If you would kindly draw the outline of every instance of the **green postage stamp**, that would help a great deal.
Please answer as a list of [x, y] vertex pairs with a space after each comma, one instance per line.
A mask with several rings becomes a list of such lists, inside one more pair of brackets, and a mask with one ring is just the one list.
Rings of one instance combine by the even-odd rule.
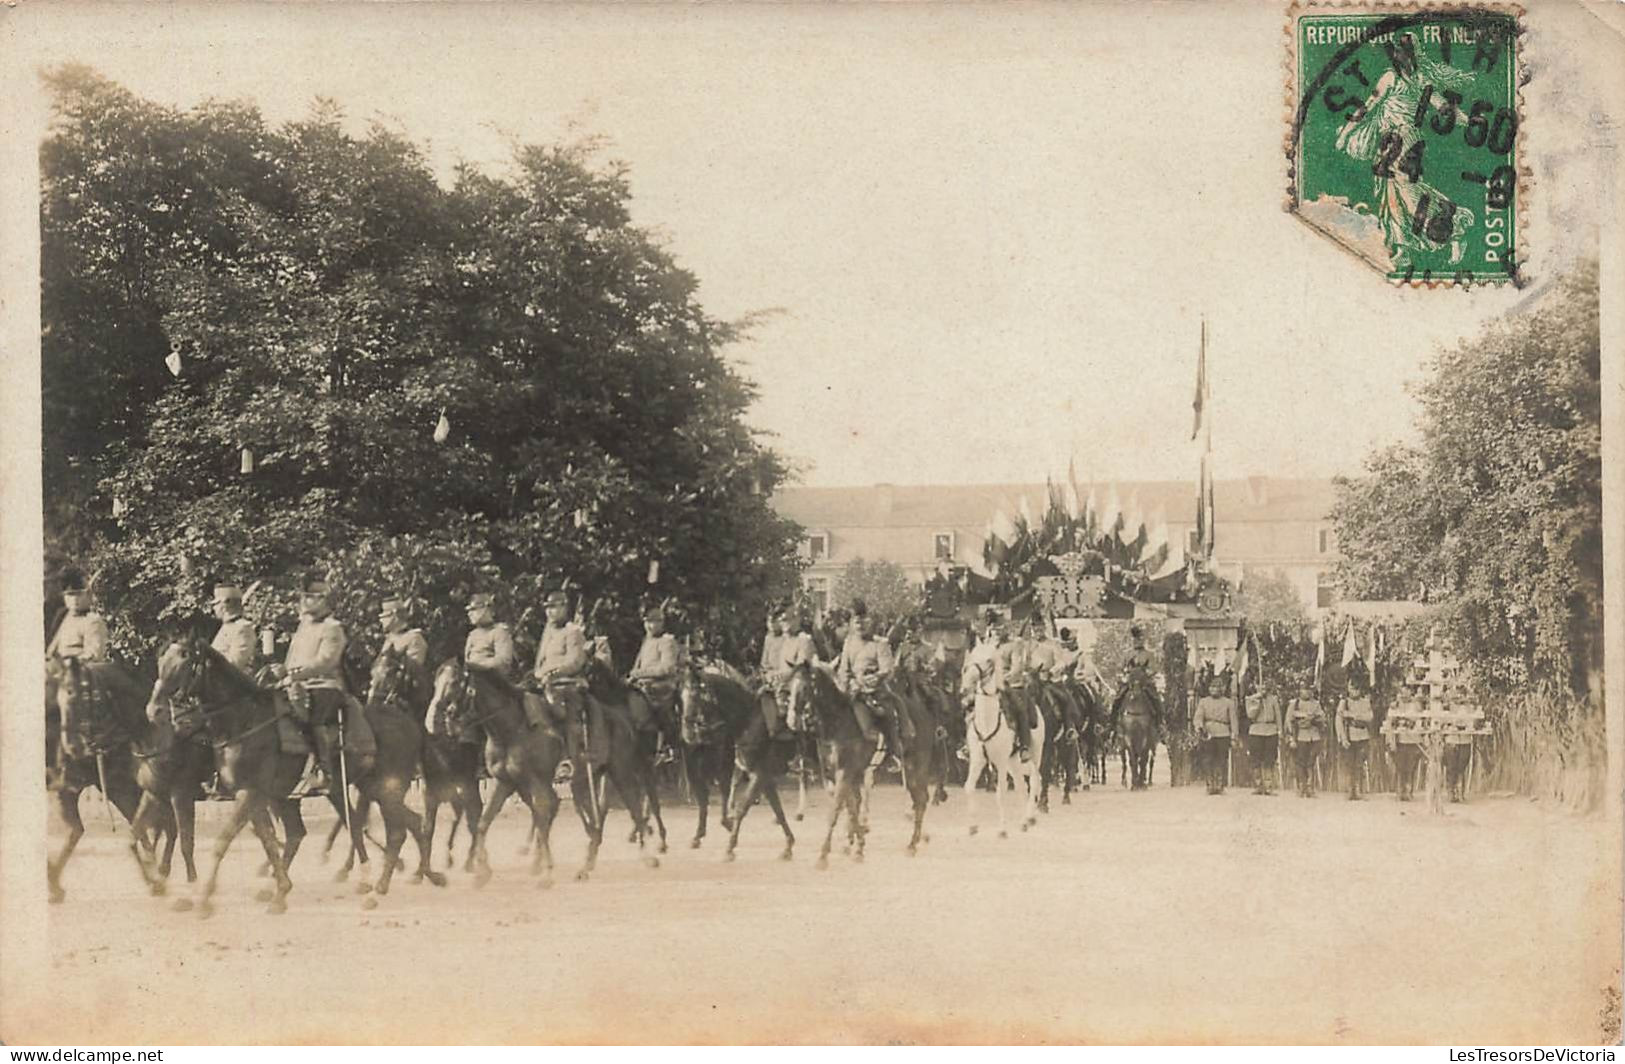
[[1519, 13], [1515, 8], [1475, 5], [1450, 7], [1296, 6], [1291, 9], [1293, 113], [1289, 145], [1289, 206], [1303, 221], [1364, 258], [1397, 283], [1430, 284], [1519, 283], [1518, 217], [1520, 192]]

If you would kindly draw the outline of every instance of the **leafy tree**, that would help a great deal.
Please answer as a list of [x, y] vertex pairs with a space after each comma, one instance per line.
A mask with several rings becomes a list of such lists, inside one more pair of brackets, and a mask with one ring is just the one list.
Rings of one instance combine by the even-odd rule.
[[449, 188], [438, 184], [415, 144], [379, 126], [352, 136], [337, 105], [320, 100], [306, 119], [271, 129], [251, 105], [209, 103], [185, 112], [154, 105], [80, 67], [51, 73], [57, 119], [42, 152], [47, 523], [55, 559], [89, 559], [123, 647], [149, 651], [157, 624], [201, 607], [214, 577], [264, 581], [262, 608], [286, 624], [298, 576], [315, 567], [339, 584], [342, 618], [359, 631], [373, 628], [377, 600], [394, 591], [419, 597], [432, 637], [452, 645], [463, 624], [457, 600], [479, 585], [511, 597], [510, 617], [526, 626], [542, 583], [568, 577], [587, 601], [610, 600], [628, 614], [643, 593], [671, 599], [729, 643], [731, 630], [794, 584], [796, 529], [765, 502], [786, 464], [743, 419], [756, 393], [721, 355], [750, 325], [714, 320], [696, 301], [697, 281], [630, 220], [625, 168], [593, 166], [590, 147], [520, 147], [503, 177], [462, 168]]
[[1248, 572], [1242, 585], [1235, 595], [1232, 605], [1234, 612], [1244, 617], [1253, 625], [1279, 623], [1301, 624], [1309, 621], [1309, 615], [1291, 581], [1283, 572], [1277, 570], [1269, 573]]
[[1387, 448], [1369, 458], [1364, 477], [1341, 480], [1334, 514], [1342, 555], [1339, 576], [1346, 595], [1355, 598], [1424, 598], [1441, 606], [1457, 647], [1492, 687], [1515, 687], [1529, 682], [1578, 693], [1600, 690], [1602, 612], [1599, 278], [1595, 262], [1574, 269], [1535, 307], [1434, 358], [1417, 392], [1422, 404], [1420, 444]]
[[890, 561], [869, 561], [859, 558], [848, 563], [843, 569], [834, 588], [835, 601], [846, 607], [855, 599], [862, 599], [873, 616], [890, 620], [898, 619], [920, 607], [922, 591], [910, 582], [901, 567]]

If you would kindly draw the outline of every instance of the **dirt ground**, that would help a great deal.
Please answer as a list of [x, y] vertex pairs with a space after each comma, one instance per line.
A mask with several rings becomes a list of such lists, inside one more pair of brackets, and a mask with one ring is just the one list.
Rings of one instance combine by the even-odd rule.
[[51, 909], [51, 954], [65, 1005], [20, 1039], [37, 1043], [759, 1041], [816, 1042], [1422, 1042], [1463, 1044], [1595, 1042], [1618, 952], [1618, 845], [1601, 818], [1577, 818], [1516, 798], [1486, 798], [1437, 816], [1382, 794], [1365, 803], [1183, 788], [1128, 793], [1114, 780], [1001, 840], [992, 829], [992, 795], [980, 796], [983, 832], [969, 836], [962, 793], [928, 813], [929, 846], [909, 858], [903, 792], [891, 785], [876, 791], [868, 860], [813, 867], [828, 800], [815, 792], [791, 862], [776, 859], [783, 839], [763, 804], [747, 820], [737, 863], [723, 864], [720, 829], [692, 851], [693, 807], [669, 805], [672, 846], [657, 870], [640, 865], [621, 812], [592, 881], [572, 881], [585, 838], [567, 803], [556, 826], [557, 885], [539, 890], [520, 854], [525, 824], [510, 806], [492, 836], [495, 879], [482, 891], [459, 869], [443, 890], [398, 877], [395, 890], [372, 912], [320, 860], [320, 834], [332, 822], [307, 801], [313, 839], [296, 864], [289, 912], [275, 917], [254, 901], [257, 848], [245, 833], [226, 862], [218, 912], [207, 921], [147, 895], [121, 836], [110, 833], [93, 791], [84, 798], [90, 830], [66, 874], [67, 902]]

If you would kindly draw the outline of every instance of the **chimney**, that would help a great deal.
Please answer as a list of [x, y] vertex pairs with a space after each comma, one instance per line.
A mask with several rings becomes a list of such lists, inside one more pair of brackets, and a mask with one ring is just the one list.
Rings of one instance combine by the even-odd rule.
[[1267, 477], [1254, 475], [1246, 477], [1246, 492], [1249, 503], [1256, 506], [1262, 506], [1267, 504], [1268, 496]]

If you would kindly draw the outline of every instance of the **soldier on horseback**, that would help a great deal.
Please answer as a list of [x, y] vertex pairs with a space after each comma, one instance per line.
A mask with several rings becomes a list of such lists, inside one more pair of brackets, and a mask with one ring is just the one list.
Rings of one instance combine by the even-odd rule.
[[93, 609], [89, 589], [82, 574], [75, 570], [71, 570], [63, 576], [63, 601], [67, 610], [47, 648], [47, 657], [62, 659], [73, 657], [87, 663], [108, 661], [109, 629], [105, 619]]
[[1161, 699], [1153, 680], [1157, 671], [1155, 656], [1145, 646], [1145, 634], [1142, 626], [1136, 624], [1131, 626], [1132, 648], [1125, 659], [1122, 672], [1123, 680], [1114, 699], [1112, 707], [1112, 718], [1114, 731], [1121, 735], [1121, 712], [1123, 703], [1131, 690], [1141, 691], [1152, 705], [1154, 719], [1160, 727], [1163, 713]]
[[873, 619], [865, 612], [857, 615], [853, 624], [853, 634], [848, 638], [837, 677], [845, 691], [851, 696], [853, 710], [860, 728], [868, 741], [877, 741], [881, 734], [876, 728], [877, 716], [883, 723], [887, 746], [892, 755], [900, 755], [905, 741], [913, 739], [913, 726], [907, 715], [896, 711], [881, 692], [881, 686], [894, 669], [895, 663], [889, 644], [875, 637]]
[[347, 640], [342, 624], [332, 615], [331, 589], [324, 580], [309, 580], [300, 593], [301, 620], [290, 642], [284, 663], [284, 679], [295, 718], [313, 730], [320, 762], [331, 765], [340, 724], [343, 730], [345, 751], [361, 757], [376, 754], [376, 742], [360, 708], [347, 690], [342, 669]]
[[627, 680], [629, 684], [642, 694], [645, 705], [653, 714], [653, 719], [639, 719], [644, 711], [636, 698], [631, 701], [634, 724], [639, 728], [657, 727], [674, 743], [677, 737], [675, 705], [681, 660], [681, 652], [675, 636], [665, 630], [667, 613], [661, 604], [651, 602], [644, 606], [643, 617], [645, 636]]
[[560, 588], [547, 592], [544, 602], [547, 621], [538, 645], [533, 676], [555, 718], [562, 716], [566, 733], [567, 747], [573, 758], [585, 754], [585, 733], [583, 717], [586, 710], [586, 671], [590, 658], [583, 629], [570, 621], [569, 598], [567, 591]]
[[212, 648], [233, 665], [252, 676], [258, 663], [259, 650], [256, 630], [252, 622], [244, 616], [244, 597], [242, 589], [232, 584], [219, 584], [213, 590], [213, 609], [221, 623], [211, 643]]
[[782, 645], [782, 661], [784, 682], [776, 693], [778, 703], [785, 715], [785, 723], [793, 731], [802, 730], [806, 723], [797, 719], [795, 708], [789, 701], [789, 680], [800, 670], [813, 668], [818, 659], [817, 647], [810, 630], [811, 624], [810, 618], [805, 611], [792, 609], [787, 614], [787, 629]]
[[1001, 644], [1000, 649], [1004, 688], [1012, 693], [1015, 710], [1011, 715], [1016, 737], [1016, 752], [1023, 761], [1032, 757], [1032, 729], [1035, 724], [1036, 707], [1027, 687], [1036, 670], [1033, 660], [1034, 645], [1030, 638], [1030, 625], [1025, 625], [1020, 635]]
[[420, 628], [410, 626], [410, 606], [403, 597], [392, 596], [385, 599], [380, 606], [380, 622], [384, 635], [380, 652], [391, 650], [416, 664], [420, 668], [427, 669], [429, 648], [426, 638]]

